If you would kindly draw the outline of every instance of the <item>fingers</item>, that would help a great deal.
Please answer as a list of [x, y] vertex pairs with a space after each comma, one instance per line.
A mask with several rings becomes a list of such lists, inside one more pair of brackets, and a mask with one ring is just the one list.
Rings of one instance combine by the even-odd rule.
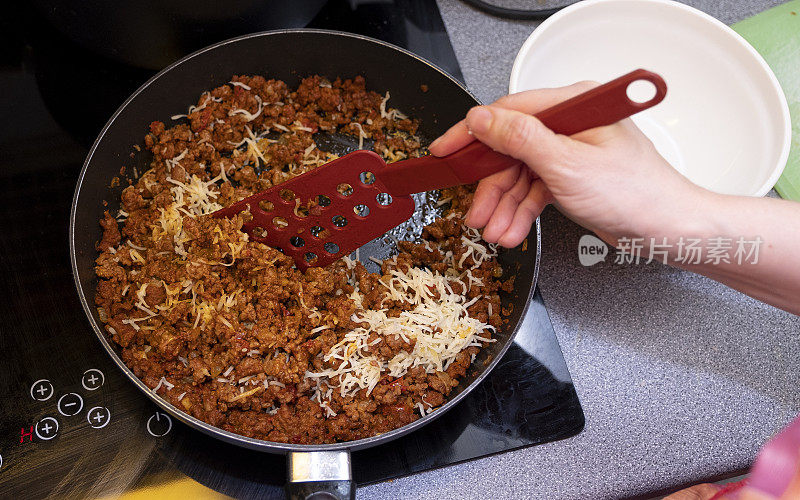
[[518, 245], [527, 237], [534, 222], [544, 209], [552, 200], [552, 195], [542, 181], [537, 178], [532, 184], [527, 195], [517, 208], [510, 225], [500, 237], [497, 242], [500, 245], [507, 248], [512, 248]]
[[503, 96], [492, 104], [492, 106], [515, 110], [528, 114], [534, 114], [544, 110], [594, 88], [599, 86], [599, 82], [583, 81], [564, 87], [531, 90]]
[[708, 500], [715, 496], [722, 488], [721, 486], [708, 483], [700, 484], [681, 490], [664, 498], [664, 500]]
[[445, 156], [454, 152], [464, 147], [475, 140], [467, 128], [465, 120], [461, 120], [429, 145], [429, 151], [435, 156]]
[[466, 118], [467, 125], [476, 138], [496, 151], [521, 160], [536, 173], [543, 178], [563, 165], [567, 158], [580, 150], [581, 146], [586, 146], [567, 137], [555, 134], [534, 117], [517, 111], [489, 106], [482, 106], [471, 109]]
[[518, 179], [522, 168], [518, 166], [494, 174], [480, 181], [474, 195], [472, 203], [466, 217], [466, 225], [478, 229], [483, 228], [489, 221], [503, 195], [514, 186]]
[[[528, 114], [534, 114], [598, 86], [597, 82], [580, 82], [569, 86], [560, 88], [532, 90], [505, 96], [494, 102], [491, 106], [496, 107], [515, 110]], [[434, 156], [444, 156], [452, 153], [464, 147], [475, 139], [470, 133], [465, 121], [461, 120], [428, 146], [430, 151]]]
[[531, 226], [547, 204], [553, 202], [553, 196], [542, 179], [568, 164], [569, 158], [577, 155], [589, 145], [555, 134], [532, 115], [599, 85], [592, 82], [582, 82], [568, 87], [531, 91], [503, 97], [491, 106], [481, 106], [471, 109], [465, 119], [452, 127], [429, 147], [432, 154], [442, 156], [455, 152], [476, 139], [499, 152], [521, 160], [530, 168], [516, 167], [490, 176], [479, 183], [466, 218], [466, 225], [479, 229], [483, 228], [483, 240], [492, 243], [496, 242], [505, 247], [514, 247], [521, 243], [530, 231]]
[[629, 117], [619, 122], [609, 125], [595, 128], [580, 132], [571, 136], [576, 141], [590, 144], [600, 146], [619, 139], [621, 137], [628, 141], [632, 137], [637, 136], [644, 137], [642, 133]]
[[533, 223], [547, 205], [552, 202], [553, 197], [542, 180], [534, 177], [528, 170], [518, 167], [501, 172], [481, 181], [476, 191], [471, 208], [467, 215], [466, 225], [479, 229], [485, 226], [482, 237], [487, 242], [496, 243], [509, 248], [519, 245], [527, 236]]
[[527, 170], [522, 169], [515, 184], [507, 191], [502, 195], [483, 232], [483, 239], [488, 242], [497, 242], [511, 224], [517, 209], [526, 196], [530, 189], [531, 179]]

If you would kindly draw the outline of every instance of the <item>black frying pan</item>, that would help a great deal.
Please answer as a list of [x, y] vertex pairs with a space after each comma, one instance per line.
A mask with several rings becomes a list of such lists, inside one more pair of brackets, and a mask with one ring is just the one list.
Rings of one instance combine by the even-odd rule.
[[[101, 236], [99, 222], [104, 210], [116, 211], [124, 181], [117, 187], [108, 187], [123, 165], [144, 173], [151, 160], [149, 153], [133, 149], [133, 145], [141, 145], [151, 120], [160, 120], [168, 124], [172, 115], [183, 113], [202, 92], [226, 83], [233, 74], [261, 75], [286, 81], [289, 86], [296, 86], [303, 76], [318, 74], [331, 78], [364, 75], [369, 88], [379, 91], [390, 90], [392, 106], [420, 120], [420, 134], [425, 141], [435, 138], [460, 119], [478, 102], [463, 85], [432, 64], [405, 50], [374, 39], [340, 32], [313, 30], [283, 30], [254, 34], [219, 43], [190, 55], [168, 67], [148, 81], [123, 104], [105, 126], [89, 152], [78, 181], [72, 207], [69, 233], [72, 268], [79, 296], [90, 323], [103, 346], [118, 366], [139, 389], [172, 416], [194, 428], [227, 442], [268, 452], [287, 454], [289, 467], [287, 490], [291, 498], [305, 498], [314, 493], [334, 495], [312, 498], [348, 498], [355, 494], [350, 472], [349, 451], [386, 443], [427, 424], [454, 406], [488, 375], [506, 351], [518, 329], [535, 287], [539, 258], [539, 224], [529, 236], [526, 252], [519, 248], [500, 252], [499, 259], [505, 271], [516, 275], [514, 293], [502, 295], [504, 306], [513, 308], [507, 324], [496, 334], [497, 342], [485, 345], [458, 387], [452, 392], [447, 403], [428, 415], [405, 426], [375, 437], [335, 444], [301, 445], [271, 442], [245, 437], [214, 427], [179, 410], [153, 392], [123, 364], [115, 347], [106, 338], [93, 301], [97, 281], [94, 273], [95, 245]], [[418, 235], [422, 225], [431, 221], [435, 210], [427, 195], [417, 195], [417, 210], [413, 219], [395, 232]], [[392, 249], [391, 239], [373, 241], [361, 249], [361, 259], [386, 257]]]

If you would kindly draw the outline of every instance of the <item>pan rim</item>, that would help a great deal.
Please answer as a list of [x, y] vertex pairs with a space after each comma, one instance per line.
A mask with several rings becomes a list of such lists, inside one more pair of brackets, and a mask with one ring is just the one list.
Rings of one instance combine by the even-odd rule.
[[[390, 43], [367, 36], [340, 31], [308, 28], [296, 28], [257, 32], [225, 40], [198, 50], [174, 62], [157, 73], [143, 84], [122, 103], [102, 128], [89, 151], [79, 174], [72, 200], [68, 233], [71, 271], [81, 305], [95, 334], [112, 360], [132, 383], [150, 400], [172, 417], [189, 426], [228, 443], [255, 450], [278, 454], [293, 452], [339, 451], [354, 451], [383, 444], [412, 432], [438, 418], [456, 405], [491, 373], [512, 343], [522, 324], [521, 319], [509, 334], [509, 339], [486, 367], [481, 374], [459, 393], [433, 412], [408, 424], [385, 433], [357, 440], [335, 443], [313, 445], [282, 443], [247, 437], [211, 425], [177, 408], [145, 385], [120, 358], [96, 321], [80, 282], [75, 241], [77, 204], [86, 173], [98, 146], [124, 109], [146, 89], [166, 73], [200, 55], [223, 46], [254, 38], [292, 34], [312, 33], [352, 38], [394, 49], [430, 67], [466, 92], [479, 105], [481, 101], [461, 82], [435, 64], [414, 53]], [[536, 250], [533, 278], [520, 318], [526, 315], [537, 286], [541, 253], [541, 223], [538, 217], [535, 222]]]

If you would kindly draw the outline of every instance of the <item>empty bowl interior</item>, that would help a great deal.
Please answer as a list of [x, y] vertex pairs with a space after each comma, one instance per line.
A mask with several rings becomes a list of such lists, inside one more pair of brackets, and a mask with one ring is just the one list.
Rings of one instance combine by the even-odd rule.
[[655, 0], [587, 0], [564, 10], [541, 25], [522, 47], [513, 68], [510, 86], [511, 93], [537, 88], [560, 86], [587, 79], [605, 82], [640, 67], [659, 73], [668, 83], [667, 97], [661, 104], [636, 116], [634, 120], [654, 143], [661, 154], [679, 171], [698, 185], [720, 193], [761, 196], [769, 191], [783, 170], [788, 154], [791, 128], [786, 100], [774, 75], [756, 51], [727, 26], [695, 9], [671, 1]]

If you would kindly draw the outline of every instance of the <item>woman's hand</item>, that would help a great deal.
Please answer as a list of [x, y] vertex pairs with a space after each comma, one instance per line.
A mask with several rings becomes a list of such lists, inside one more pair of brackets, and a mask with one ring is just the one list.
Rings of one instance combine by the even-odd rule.
[[597, 83], [583, 82], [565, 88], [537, 90], [506, 96], [491, 105], [472, 108], [464, 121], [454, 126], [430, 146], [431, 153], [438, 156], [450, 154], [476, 139], [498, 151], [523, 161], [527, 166], [497, 173], [480, 182], [467, 218], [467, 225], [483, 229], [483, 239], [509, 247], [516, 246], [526, 237], [533, 222], [547, 204], [553, 202], [569, 217], [614, 245], [619, 237], [638, 237], [664, 234], [673, 222], [677, 227], [689, 220], [706, 192], [692, 184], [672, 168], [657, 152], [651, 143], [630, 120], [580, 133], [570, 137], [555, 134], [534, 117], [536, 113], [595, 87]]
[[[566, 215], [615, 246], [620, 246], [620, 238], [640, 239], [644, 251], [657, 243], [668, 248], [666, 263], [693, 270], [756, 298], [800, 315], [800, 260], [796, 253], [800, 245], [800, 231], [796, 230], [800, 214], [800, 204], [783, 200], [720, 195], [695, 186], [671, 167], [630, 120], [580, 133], [570, 137], [555, 134], [531, 115], [592, 88], [598, 84], [585, 82], [562, 88], [538, 90], [507, 96], [488, 106], [479, 106], [469, 111], [465, 120], [455, 125], [429, 147], [433, 155], [442, 156], [457, 150], [476, 139], [498, 151], [521, 160], [526, 166], [509, 169], [486, 178], [479, 183], [466, 223], [472, 227], [483, 228], [483, 239], [509, 247], [517, 246], [527, 235], [533, 222], [547, 204], [553, 203]], [[725, 259], [686, 260], [680, 244], [686, 238], [693, 238], [707, 245], [714, 240], [726, 240], [732, 249]], [[735, 258], [733, 244], [746, 238], [760, 244], [747, 263]]]

